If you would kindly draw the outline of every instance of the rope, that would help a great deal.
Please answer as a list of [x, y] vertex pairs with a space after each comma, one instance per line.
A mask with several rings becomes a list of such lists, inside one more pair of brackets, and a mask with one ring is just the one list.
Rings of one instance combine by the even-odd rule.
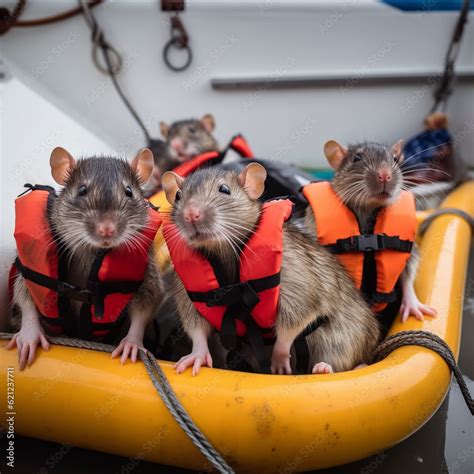
[[470, 226], [474, 235], [474, 219], [466, 212], [456, 208], [442, 208], [432, 212], [420, 225], [418, 231], [421, 236], [425, 232], [434, 219], [440, 216], [448, 214], [449, 215], [455, 215], [464, 219]]
[[[166, 376], [152, 354], [146, 350], [140, 349], [139, 355], [155, 388], [163, 402], [176, 421], [193, 443], [216, 469], [223, 474], [234, 474], [233, 469], [228, 465], [224, 459], [211, 444], [189, 415], [176, 396]], [[59, 337], [48, 337], [49, 343], [70, 347], [93, 350], [110, 353], [114, 350], [113, 346], [102, 343], [71, 338]], [[0, 332], [0, 339], [11, 339], [14, 334]]]
[[465, 401], [472, 415], [474, 415], [474, 402], [460, 370], [457, 365], [454, 355], [446, 342], [438, 336], [429, 332], [420, 330], [402, 331], [389, 337], [378, 346], [374, 352], [374, 359], [376, 362], [387, 357], [393, 351], [404, 346], [415, 345], [430, 349], [435, 352], [443, 358], [451, 370], [457, 381]]
[[446, 109], [447, 101], [452, 92], [452, 84], [455, 77], [455, 64], [459, 51], [462, 37], [465, 25], [467, 23], [470, 6], [470, 0], [464, 0], [447, 52], [445, 57], [444, 66], [444, 71], [439, 85], [436, 89], [433, 94], [435, 101], [430, 113], [430, 114], [436, 111], [442, 103], [443, 106], [443, 111]]
[[18, 23], [18, 19], [23, 12], [27, 2], [26, 0], [19, 0], [11, 13], [6, 7], [0, 7], [0, 35], [2, 35], [9, 31], [10, 29]]
[[[80, 7], [82, 10], [83, 16], [91, 31], [91, 40], [93, 44], [92, 53], [92, 59], [95, 66], [102, 73], [108, 75], [111, 79], [115, 89], [124, 104], [142, 131], [148, 144], [152, 144], [152, 139], [147, 128], [135, 109], [125, 95], [116, 77], [118, 73], [122, 70], [123, 60], [120, 54], [106, 39], [103, 31], [98, 24], [96, 19], [90, 9], [89, 3], [85, 0], [79, 0]], [[105, 62], [105, 68], [100, 62], [98, 56], [99, 48]]]
[[[4, 7], [0, 8], [0, 35], [6, 33], [10, 28], [17, 27], [31, 27], [42, 26], [59, 22], [73, 17], [82, 13], [82, 9], [78, 7], [70, 9], [58, 14], [46, 17], [26, 20], [18, 20], [28, 0], [18, 0], [13, 12], [9, 13], [8, 9]], [[103, 0], [90, 0], [89, 7], [93, 8], [103, 2]]]

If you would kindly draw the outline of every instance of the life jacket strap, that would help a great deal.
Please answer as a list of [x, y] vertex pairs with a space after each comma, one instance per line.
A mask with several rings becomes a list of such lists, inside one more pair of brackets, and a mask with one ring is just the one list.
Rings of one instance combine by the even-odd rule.
[[336, 243], [327, 245], [326, 246], [330, 251], [337, 254], [341, 253], [356, 252], [368, 252], [386, 250], [393, 250], [410, 253], [413, 246], [413, 242], [409, 240], [403, 240], [398, 237], [400, 236], [390, 236], [383, 234], [367, 234], [365, 235], [357, 235], [342, 239], [338, 239]]
[[397, 292], [398, 291], [394, 290], [388, 293], [378, 292], [376, 291], [366, 295], [366, 299], [367, 299], [369, 304], [372, 305], [384, 303], [392, 303], [396, 301], [397, 297]]
[[[98, 282], [89, 282], [87, 289], [81, 288], [60, 280], [56, 279], [35, 271], [22, 264], [17, 256], [15, 264], [20, 274], [26, 279], [38, 285], [45, 287], [58, 293], [58, 296], [63, 296], [69, 299], [73, 299], [90, 305], [97, 304], [99, 300], [103, 300], [107, 295], [115, 293], [121, 293], [126, 294], [131, 293], [135, 293], [141, 285], [141, 281]], [[102, 315], [104, 312], [98, 312]]]
[[208, 307], [223, 306], [230, 306], [239, 303], [243, 303], [250, 312], [257, 304], [260, 300], [258, 296], [259, 292], [276, 287], [280, 284], [280, 272], [272, 275], [258, 279], [250, 280], [243, 282], [225, 286], [206, 292], [198, 292], [188, 291], [188, 295], [191, 301], [205, 303]]
[[61, 281], [35, 271], [23, 265], [17, 256], [15, 264], [20, 274], [26, 279], [38, 285], [45, 287], [58, 293], [59, 296], [64, 296], [68, 298], [77, 300], [86, 303], [92, 303], [92, 298], [93, 294], [89, 290], [76, 287], [66, 282]]
[[306, 337], [323, 325], [328, 322], [329, 318], [327, 316], [323, 316], [318, 318], [309, 324], [297, 337], [294, 342], [294, 346], [296, 354], [296, 374], [307, 374], [309, 369], [309, 349]]

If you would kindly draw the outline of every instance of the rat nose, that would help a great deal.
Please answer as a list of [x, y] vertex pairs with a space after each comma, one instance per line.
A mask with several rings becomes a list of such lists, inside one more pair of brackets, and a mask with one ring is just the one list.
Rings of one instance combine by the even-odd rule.
[[392, 177], [391, 171], [387, 169], [382, 169], [384, 170], [379, 170], [378, 175], [378, 180], [383, 183], [385, 183], [391, 181]]
[[98, 236], [103, 237], [112, 237], [115, 235], [116, 231], [116, 226], [114, 222], [106, 220], [108, 221], [103, 221], [97, 224], [96, 231]]
[[182, 152], [184, 148], [183, 145], [182, 141], [178, 138], [175, 138], [171, 140], [170, 145], [177, 153]]
[[184, 218], [186, 222], [191, 223], [196, 223], [201, 221], [203, 216], [201, 211], [198, 207], [194, 206], [188, 206], [188, 207], [184, 209]]

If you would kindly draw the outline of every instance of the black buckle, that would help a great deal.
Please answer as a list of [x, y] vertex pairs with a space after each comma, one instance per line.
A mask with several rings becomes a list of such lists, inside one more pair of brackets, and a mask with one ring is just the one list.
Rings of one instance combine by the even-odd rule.
[[358, 251], [363, 251], [361, 252], [370, 251], [375, 251], [379, 249], [378, 239], [376, 234], [371, 234], [367, 235], [361, 235], [357, 237], [357, 241]]
[[210, 307], [226, 305], [230, 305], [241, 302], [245, 305], [248, 310], [252, 310], [258, 303], [260, 299], [257, 293], [248, 282], [244, 282], [238, 284], [222, 287], [212, 292], [212, 297], [206, 301], [206, 305]]
[[62, 296], [77, 300], [86, 303], [92, 303], [92, 292], [86, 289], [79, 289], [73, 285], [63, 281], [58, 281], [57, 286], [57, 290], [58, 296]]

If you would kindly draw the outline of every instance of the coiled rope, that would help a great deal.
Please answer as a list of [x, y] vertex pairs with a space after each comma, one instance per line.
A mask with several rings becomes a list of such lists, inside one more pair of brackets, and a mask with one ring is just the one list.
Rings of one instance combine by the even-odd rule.
[[407, 331], [402, 331], [391, 336], [382, 342], [374, 351], [374, 361], [376, 362], [385, 358], [393, 351], [404, 346], [415, 345], [430, 349], [442, 357], [449, 367], [457, 381], [464, 399], [472, 415], [474, 415], [474, 403], [464, 379], [455, 359], [454, 355], [446, 342], [435, 334], [426, 331], [418, 330], [411, 330]]
[[[139, 355], [155, 388], [166, 407], [182, 429], [195, 445], [207, 459], [220, 473], [227, 474], [234, 474], [233, 470], [224, 459], [211, 444], [189, 415], [176, 396], [166, 376], [152, 354], [148, 351], [140, 349]], [[48, 341], [53, 344], [84, 349], [94, 350], [103, 352], [110, 353], [114, 350], [113, 346], [101, 343], [71, 338], [59, 337], [48, 337]], [[0, 339], [11, 339], [14, 334], [0, 332]]]
[[[189, 415], [175, 394], [166, 376], [152, 354], [148, 351], [140, 349], [139, 355], [155, 388], [166, 407], [177, 422], [193, 443], [219, 472], [227, 474], [234, 474], [233, 470], [211, 444]], [[395, 350], [402, 347], [413, 345], [424, 347], [434, 351], [444, 359], [457, 381], [465, 401], [472, 415], [474, 415], [474, 403], [460, 370], [457, 365], [454, 355], [446, 342], [438, 336], [432, 333], [420, 330], [415, 330], [398, 332], [385, 340], [374, 351], [374, 362], [382, 360]], [[57, 345], [94, 350], [111, 353], [115, 347], [105, 344], [66, 337], [48, 337], [49, 342]], [[1, 332], [0, 339], [11, 339], [14, 334]]]

